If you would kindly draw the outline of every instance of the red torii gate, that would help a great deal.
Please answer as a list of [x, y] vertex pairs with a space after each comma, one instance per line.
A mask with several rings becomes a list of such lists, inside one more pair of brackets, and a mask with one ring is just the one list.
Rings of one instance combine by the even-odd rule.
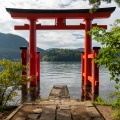
[[[91, 49], [92, 44], [91, 40], [91, 36], [87, 34], [87, 30], [88, 31], [94, 26], [96, 26], [101, 27], [106, 29], [108, 27], [105, 25], [101, 25], [93, 24], [91, 23], [93, 19], [98, 19], [109, 18], [111, 14], [115, 9], [115, 7], [110, 7], [108, 8], [100, 8], [95, 11], [97, 12], [91, 13], [93, 14], [89, 13], [89, 9], [63, 9], [65, 10], [60, 9], [54, 10], [56, 9], [22, 9], [6, 8], [7, 12], [9, 12], [12, 18], [15, 19], [28, 19], [30, 22], [30, 24], [25, 24], [22, 26], [15, 26], [15, 30], [28, 30], [30, 31], [29, 48], [30, 72], [30, 76], [35, 76], [36, 76], [37, 72], [37, 64], [36, 45], [36, 30], [85, 30], [84, 47], [84, 55], [82, 55], [83, 63], [84, 63], [82, 68], [82, 80], [84, 80], [84, 89], [87, 89], [87, 86], [90, 86], [91, 82], [92, 83], [94, 87], [96, 85], [95, 81], [99, 82], [99, 80], [94, 80], [99, 77], [97, 74], [97, 77], [91, 77], [92, 72], [91, 63], [91, 59], [88, 58], [93, 58], [96, 56], [94, 52], [93, 55]], [[75, 25], [66, 25], [66, 19], [84, 19], [85, 24]], [[36, 21], [39, 19], [54, 19], [55, 21], [55, 25], [46, 25], [36, 24]], [[29, 84], [32, 86], [37, 84], [37, 78], [35, 77], [33, 81]], [[94, 65], [95, 70], [93, 71], [98, 71], [97, 67], [95, 66]], [[93, 93], [95, 92], [94, 90]]]

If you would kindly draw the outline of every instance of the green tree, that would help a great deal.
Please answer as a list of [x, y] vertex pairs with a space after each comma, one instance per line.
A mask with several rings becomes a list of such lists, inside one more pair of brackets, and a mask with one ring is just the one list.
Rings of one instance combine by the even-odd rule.
[[114, 80], [116, 84], [115, 86], [115, 90], [112, 94], [111, 92], [111, 97], [114, 98], [115, 98], [113, 103], [113, 107], [118, 110], [117, 112], [116, 119], [119, 120], [120, 118], [120, 20], [116, 20], [112, 26], [111, 24], [112, 28], [110, 31], [106, 31], [106, 30], [102, 28], [95, 27], [88, 33], [91, 35], [93, 35], [93, 39], [99, 42], [100, 44], [101, 42], [102, 48], [95, 60], [98, 64], [98, 66], [105, 65], [105, 68], [110, 71], [111, 76], [110, 80]]
[[48, 51], [46, 55], [44, 57], [43, 55], [42, 61], [80, 61], [80, 56], [81, 52], [78, 50], [63, 49], [53, 49], [55, 50]]
[[[3, 59], [1, 60], [0, 61], [0, 106], [6, 106], [8, 102], [9, 101], [13, 101], [13, 99], [16, 95], [17, 97], [17, 91], [15, 91], [21, 88], [19, 87], [23, 84], [26, 84], [27, 80], [26, 82], [22, 82], [25, 81], [27, 78], [28, 77], [21, 75], [21, 71], [25, 69], [26, 67], [27, 66], [23, 66], [20, 62], [13, 62], [9, 60]], [[15, 103], [18, 101], [14, 101]]]
[[[99, 7], [101, 4], [101, 2], [105, 2], [109, 4], [110, 4], [112, 0], [89, 0], [89, 4], [93, 6], [92, 10], [93, 8], [94, 10], [98, 8], [99, 8]], [[120, 6], [120, 0], [114, 0], [115, 3], [119, 6]], [[86, 1], [87, 0], [85, 0], [85, 1]]]

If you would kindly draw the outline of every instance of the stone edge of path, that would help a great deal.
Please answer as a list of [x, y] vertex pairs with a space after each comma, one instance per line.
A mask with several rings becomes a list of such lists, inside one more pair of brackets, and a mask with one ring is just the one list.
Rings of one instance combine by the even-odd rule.
[[87, 111], [90, 117], [96, 120], [98, 119], [99, 120], [104, 120], [103, 115], [102, 117], [99, 111], [98, 111], [92, 103], [91, 101], [84, 101], [86, 107], [86, 111]]
[[10, 120], [20, 109], [24, 106], [22, 105], [19, 106], [11, 113], [10, 114], [5, 120]]

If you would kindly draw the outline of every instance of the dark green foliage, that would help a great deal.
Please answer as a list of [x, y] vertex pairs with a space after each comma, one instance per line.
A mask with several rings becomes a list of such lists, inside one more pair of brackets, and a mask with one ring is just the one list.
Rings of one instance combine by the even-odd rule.
[[114, 0], [117, 4], [120, 8], [120, 0]]
[[5, 110], [3, 111], [8, 110], [6, 111], [10, 110], [14, 110], [14, 109], [18, 107], [16, 106], [0, 106], [0, 111], [1, 111]]
[[99, 95], [93, 103], [106, 106], [111, 106], [111, 103], [103, 100]]
[[81, 59], [81, 52], [78, 50], [63, 49], [54, 49], [52, 50], [47, 52], [47, 53], [43, 58], [42, 60], [45, 61], [80, 61]]
[[[90, 11], [91, 13], [95, 11], [96, 11], [97, 7], [98, 9], [101, 4], [101, 2], [105, 2], [109, 4], [110, 4], [112, 0], [89, 0], [89, 4], [93, 6], [92, 7]], [[119, 7], [120, 7], [120, 0], [114, 0]]]
[[[101, 4], [101, 2], [111, 3], [112, 0], [89, 0], [89, 4], [93, 6], [94, 8], [98, 8]], [[120, 1], [118, 0], [113, 0], [119, 5], [120, 5]]]

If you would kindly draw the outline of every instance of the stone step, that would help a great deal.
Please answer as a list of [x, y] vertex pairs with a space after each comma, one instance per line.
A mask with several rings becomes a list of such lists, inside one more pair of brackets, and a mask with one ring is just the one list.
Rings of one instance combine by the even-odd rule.
[[55, 120], [55, 117], [56, 105], [49, 105], [51, 106], [46, 106], [43, 110], [42, 114], [39, 120]]
[[101, 117], [100, 113], [97, 111], [95, 107], [87, 107], [86, 110], [91, 118], [96, 118], [99, 117], [97, 118]]
[[67, 107], [67, 111], [64, 107], [64, 109], [58, 109], [57, 112], [57, 116], [56, 120], [71, 120], [71, 113], [69, 109]]
[[68, 89], [67, 85], [54, 85], [49, 95], [49, 99], [57, 99], [55, 100], [65, 98], [70, 98]]

